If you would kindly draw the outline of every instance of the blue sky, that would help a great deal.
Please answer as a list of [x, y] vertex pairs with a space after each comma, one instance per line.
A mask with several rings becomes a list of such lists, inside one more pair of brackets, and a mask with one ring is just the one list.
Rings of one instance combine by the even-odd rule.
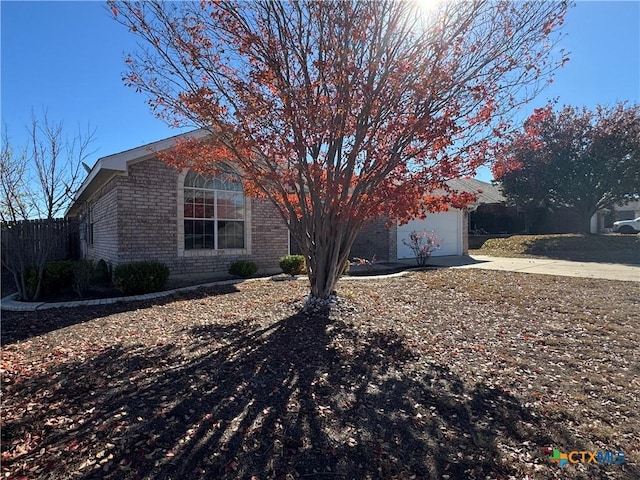
[[[63, 121], [68, 131], [89, 125], [96, 129], [95, 154], [89, 163], [93, 164], [98, 158], [181, 133], [154, 118], [147, 108], [145, 96], [123, 85], [121, 78], [124, 67], [124, 55], [136, 49], [136, 38], [110, 18], [106, 5], [102, 2], [15, 2], [2, 0], [0, 4], [1, 26], [1, 121], [7, 125], [13, 145], [19, 146], [25, 139], [25, 125], [30, 121], [32, 109], [37, 115], [46, 109], [51, 120]], [[568, 14], [563, 31], [566, 35], [559, 46], [570, 52], [570, 62], [556, 74], [554, 82], [528, 109], [544, 105], [548, 99], [557, 97], [560, 105], [567, 104], [592, 108], [599, 104], [611, 105], [622, 100], [640, 104], [640, 0], [623, 2], [607, 1], [578, 1]], [[480, 178], [489, 180], [488, 174], [482, 171]]]

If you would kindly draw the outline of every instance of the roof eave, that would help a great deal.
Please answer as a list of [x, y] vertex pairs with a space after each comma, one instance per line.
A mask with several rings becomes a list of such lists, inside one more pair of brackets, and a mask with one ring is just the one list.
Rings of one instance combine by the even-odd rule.
[[86, 201], [108, 181], [117, 174], [121, 174], [126, 173], [129, 166], [136, 163], [152, 158], [156, 152], [166, 150], [172, 147], [177, 139], [188, 138], [203, 138], [211, 134], [206, 129], [200, 129], [181, 134], [148, 144], [104, 157], [100, 158], [96, 163], [87, 176], [76, 193], [72, 203], [65, 214], [65, 217], [74, 216], [78, 215], [80, 208], [80, 204]]

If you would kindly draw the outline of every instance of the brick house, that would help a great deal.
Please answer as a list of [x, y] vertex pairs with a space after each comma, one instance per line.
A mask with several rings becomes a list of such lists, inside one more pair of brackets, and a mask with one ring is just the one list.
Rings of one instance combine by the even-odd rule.
[[[135, 261], [150, 260], [163, 262], [169, 267], [172, 277], [203, 277], [227, 273], [229, 266], [239, 258], [254, 261], [262, 272], [277, 271], [278, 259], [289, 252], [289, 230], [271, 202], [244, 196], [240, 183], [234, 181], [234, 173], [208, 178], [187, 170], [181, 172], [168, 166], [156, 158], [155, 152], [170, 148], [177, 137], [164, 140], [98, 159], [84, 181], [67, 213], [66, 217], [79, 217], [81, 222], [81, 246], [84, 259], [103, 260], [113, 266]], [[178, 136], [202, 137], [206, 134], [200, 130]]]
[[[97, 261], [103, 258], [111, 267], [135, 261], [150, 260], [162, 262], [169, 267], [172, 277], [207, 277], [226, 274], [233, 261], [244, 259], [254, 261], [262, 273], [279, 272], [278, 261], [284, 255], [297, 250], [291, 243], [287, 227], [275, 207], [269, 201], [246, 197], [231, 168], [228, 174], [207, 178], [188, 170], [179, 171], [158, 160], [156, 153], [170, 148], [177, 139], [186, 137], [203, 138], [208, 134], [201, 129], [98, 159], [78, 191], [66, 215], [80, 219], [82, 257]], [[463, 255], [467, 253], [468, 211], [451, 208], [448, 212], [429, 215], [426, 220], [416, 219], [404, 225], [387, 226], [385, 217], [367, 221], [354, 242], [350, 256], [389, 262], [412, 257], [412, 252], [403, 242], [413, 230], [433, 231], [441, 241], [441, 247], [434, 255]]]

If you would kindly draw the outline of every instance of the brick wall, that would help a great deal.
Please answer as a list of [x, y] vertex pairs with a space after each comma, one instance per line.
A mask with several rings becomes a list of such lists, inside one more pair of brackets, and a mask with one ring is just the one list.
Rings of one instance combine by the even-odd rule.
[[[86, 205], [83, 213], [86, 219], [92, 218], [93, 224], [93, 243], [87, 244], [87, 258], [97, 261], [103, 259], [110, 264], [115, 266], [118, 262], [118, 212], [116, 207], [117, 203], [117, 184], [120, 177], [114, 177], [97, 193], [88, 205]], [[85, 235], [85, 239], [88, 234], [89, 225], [87, 223], [80, 228], [86, 228]], [[90, 217], [88, 209], [92, 210]]]
[[378, 261], [395, 261], [397, 258], [397, 228], [394, 222], [390, 228], [386, 226], [387, 219], [386, 216], [366, 221], [358, 234], [351, 249], [350, 259], [357, 257], [370, 260], [375, 256]]
[[176, 256], [177, 234], [176, 212], [178, 171], [155, 159], [150, 159], [129, 166], [127, 175], [120, 177], [117, 204], [118, 214], [119, 264], [137, 261], [149, 260], [165, 262], [171, 268], [171, 259]]
[[278, 212], [276, 207], [270, 202], [262, 199], [251, 199], [251, 212], [252, 220], [251, 224], [252, 234], [252, 249], [250, 257], [261, 269], [278, 268], [278, 262], [281, 257], [289, 253], [289, 231], [284, 221]]
[[183, 240], [181, 233], [181, 209], [178, 204], [182, 201], [181, 184], [185, 175], [155, 159], [150, 159], [129, 166], [127, 175], [115, 176], [92, 201], [94, 206], [94, 217], [98, 220], [94, 227], [94, 244], [88, 250], [88, 257], [97, 260], [102, 258], [114, 265], [143, 260], [159, 261], [167, 264], [173, 276], [208, 276], [227, 273], [230, 265], [238, 259], [247, 259], [255, 262], [262, 272], [278, 271], [278, 259], [288, 253], [288, 229], [272, 204], [268, 202], [254, 199], [247, 199], [246, 218], [246, 248], [240, 252], [228, 251], [184, 251], [180, 244]]
[[[351, 249], [349, 257], [352, 261], [355, 257], [371, 260], [375, 253], [377, 261], [393, 262], [397, 260], [397, 226], [395, 223], [388, 227], [386, 225], [386, 218], [377, 218], [379, 219], [370, 220], [365, 223], [356, 237]], [[294, 239], [291, 239], [291, 254], [301, 254], [301, 251]]]
[[398, 223], [394, 222], [391, 227], [388, 227], [388, 252], [387, 261], [393, 262], [397, 260], [397, 237], [398, 239], [397, 230], [397, 224]]

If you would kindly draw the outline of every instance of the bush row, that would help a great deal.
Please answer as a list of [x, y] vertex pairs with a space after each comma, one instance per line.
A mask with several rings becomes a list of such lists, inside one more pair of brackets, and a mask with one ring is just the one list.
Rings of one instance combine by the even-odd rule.
[[[93, 286], [107, 286], [112, 284], [126, 295], [151, 293], [162, 290], [166, 284], [169, 276], [169, 269], [165, 264], [153, 261], [142, 261], [119, 265], [111, 272], [109, 267], [105, 261], [101, 260], [96, 263], [89, 260], [64, 260], [48, 262], [45, 266], [42, 283], [42, 295], [46, 296], [73, 290], [82, 298], [83, 293]], [[303, 255], [287, 255], [279, 259], [279, 266], [285, 274], [298, 275], [306, 273], [306, 263]], [[231, 265], [228, 272], [233, 275], [245, 278], [253, 276], [259, 269], [254, 262], [246, 260], [238, 260]], [[28, 286], [34, 292], [37, 285], [37, 274], [36, 269], [32, 267], [27, 278]], [[350, 264], [347, 260], [342, 273], [348, 275]]]
[[[279, 265], [283, 273], [294, 276], [303, 274], [307, 272], [306, 266], [306, 262], [304, 256], [300, 255], [287, 255], [280, 258]], [[345, 275], [349, 273], [350, 269], [350, 263], [347, 259], [343, 268], [342, 274]]]
[[[47, 296], [69, 291], [75, 291], [81, 297], [91, 285], [102, 285], [110, 283], [110, 274], [108, 266], [104, 260], [95, 263], [89, 260], [61, 260], [47, 262], [44, 268], [41, 286], [41, 295]], [[36, 292], [38, 277], [36, 267], [29, 267], [26, 279], [27, 281], [27, 288], [32, 292]]]
[[[301, 255], [287, 255], [279, 258], [279, 265], [283, 273], [294, 276], [307, 273], [305, 257]], [[253, 262], [245, 260], [238, 260], [232, 264], [229, 270], [229, 274], [246, 278], [253, 276], [258, 270], [257, 265]], [[344, 275], [349, 273], [350, 269], [350, 262], [346, 260], [342, 273]]]
[[[85, 292], [94, 287], [105, 287], [113, 285], [125, 294], [137, 294], [154, 292], [161, 290], [165, 285], [169, 275], [169, 270], [167, 266], [158, 262], [136, 262], [117, 266], [113, 271], [113, 275], [107, 263], [103, 260], [96, 262], [89, 260], [61, 260], [47, 262], [44, 268], [41, 287], [41, 295], [45, 297], [65, 292], [75, 291], [81, 299]], [[27, 276], [27, 286], [33, 293], [37, 287], [37, 272], [35, 267], [30, 267]]]

